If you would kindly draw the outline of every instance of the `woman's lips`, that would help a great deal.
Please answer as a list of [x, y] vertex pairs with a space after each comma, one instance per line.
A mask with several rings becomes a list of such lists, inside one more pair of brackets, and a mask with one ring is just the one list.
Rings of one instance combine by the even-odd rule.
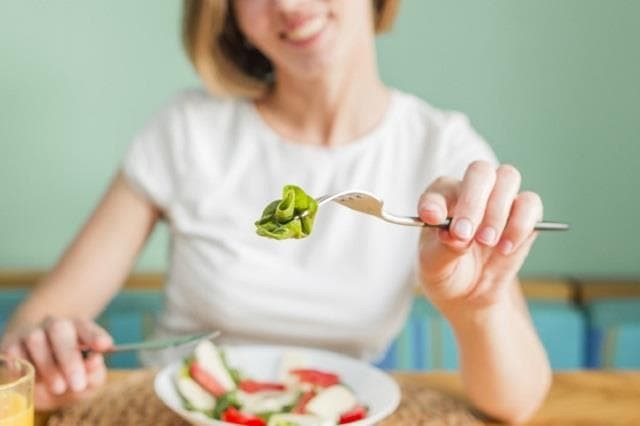
[[306, 44], [311, 41], [323, 31], [327, 23], [327, 18], [323, 16], [319, 16], [305, 20], [294, 28], [283, 33], [284, 38], [289, 41], [299, 45]]

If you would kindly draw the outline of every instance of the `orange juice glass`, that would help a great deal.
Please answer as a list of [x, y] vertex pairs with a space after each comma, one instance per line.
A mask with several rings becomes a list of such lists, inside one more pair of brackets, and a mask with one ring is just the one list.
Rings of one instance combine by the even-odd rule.
[[32, 365], [26, 361], [18, 358], [0, 355], [0, 426], [33, 426], [34, 422], [33, 392], [34, 384], [34, 369]]

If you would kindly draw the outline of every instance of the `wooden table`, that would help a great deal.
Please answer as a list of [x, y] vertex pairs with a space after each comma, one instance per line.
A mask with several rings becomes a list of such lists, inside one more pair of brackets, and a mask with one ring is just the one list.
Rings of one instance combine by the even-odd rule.
[[[628, 372], [579, 371], [575, 372], [556, 373], [550, 393], [545, 403], [530, 423], [530, 425], [640, 425], [640, 371]], [[459, 377], [453, 373], [432, 372], [428, 373], [394, 373], [394, 377], [400, 382], [418, 384], [458, 397], [463, 397], [462, 387]], [[109, 372], [109, 381], [123, 380], [132, 372], [121, 370]], [[48, 417], [46, 413], [36, 413], [36, 425], [44, 425]]]

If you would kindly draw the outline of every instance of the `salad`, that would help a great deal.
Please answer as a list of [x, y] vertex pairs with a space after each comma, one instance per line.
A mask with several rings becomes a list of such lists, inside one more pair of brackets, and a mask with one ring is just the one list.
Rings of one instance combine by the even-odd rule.
[[257, 234], [263, 236], [279, 240], [293, 238], [299, 239], [307, 236], [311, 233], [318, 206], [316, 200], [304, 192], [300, 187], [293, 185], [286, 185], [283, 189], [282, 199], [275, 200], [266, 206], [259, 220], [255, 222]]
[[192, 356], [185, 359], [182, 367], [176, 374], [174, 381], [178, 392], [186, 409], [199, 412], [211, 418], [235, 424], [251, 426], [332, 426], [354, 422], [363, 419], [367, 416], [368, 408], [358, 402], [352, 390], [342, 382], [339, 376], [331, 372], [310, 368], [299, 354], [293, 353], [284, 354], [280, 362], [280, 371], [277, 381], [258, 381], [244, 375], [236, 369], [230, 367], [223, 351], [209, 341], [203, 341], [198, 344]]

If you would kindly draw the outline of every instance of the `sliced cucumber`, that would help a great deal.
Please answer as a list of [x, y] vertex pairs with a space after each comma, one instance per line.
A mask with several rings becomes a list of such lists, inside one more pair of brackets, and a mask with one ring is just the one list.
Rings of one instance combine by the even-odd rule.
[[323, 390], [317, 395], [309, 401], [306, 407], [306, 411], [321, 417], [335, 420], [339, 418], [340, 414], [347, 411], [355, 406], [357, 402], [354, 394], [346, 387], [342, 385], [333, 385]]
[[215, 397], [205, 390], [192, 379], [188, 377], [180, 376], [176, 378], [176, 386], [179, 393], [192, 408], [199, 411], [210, 411], [214, 409], [216, 402]]
[[196, 361], [207, 373], [214, 377], [225, 390], [228, 391], [234, 390], [236, 387], [235, 383], [225, 366], [218, 349], [212, 342], [206, 340], [199, 343], [196, 347], [194, 352]]

